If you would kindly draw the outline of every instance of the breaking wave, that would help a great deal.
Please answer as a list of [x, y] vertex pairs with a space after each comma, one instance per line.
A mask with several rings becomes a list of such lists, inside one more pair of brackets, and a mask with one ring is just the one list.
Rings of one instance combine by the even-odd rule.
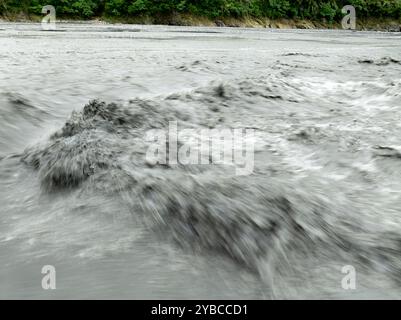
[[[305, 259], [317, 261], [352, 261], [363, 269], [378, 274], [384, 273], [399, 282], [401, 243], [399, 197], [384, 190], [396, 190], [400, 185], [401, 160], [396, 147], [387, 144], [400, 138], [398, 130], [387, 123], [388, 116], [394, 117], [393, 110], [400, 107], [397, 97], [401, 84], [378, 82], [328, 82], [324, 84], [313, 78], [300, 80], [284, 78], [280, 75], [268, 78], [248, 78], [229, 83], [216, 83], [190, 92], [178, 93], [152, 99], [134, 99], [124, 105], [91, 100], [80, 112], [73, 112], [66, 124], [46, 141], [26, 149], [21, 158], [24, 163], [36, 171], [43, 190], [50, 193], [65, 190], [81, 189], [84, 195], [102, 194], [123, 199], [134, 215], [142, 220], [148, 230], [164, 241], [175, 243], [186, 251], [197, 253], [215, 253], [228, 258], [271, 282], [275, 275], [299, 268]], [[250, 127], [256, 130], [255, 170], [251, 176], [236, 176], [230, 166], [151, 165], [146, 160], [147, 142], [145, 138], [147, 130], [167, 128], [169, 121], [178, 121], [179, 128], [225, 128]], [[364, 115], [373, 108], [381, 111], [382, 117], [373, 124], [371, 118]], [[380, 133], [379, 141], [372, 138], [372, 133]], [[353, 101], [346, 101], [347, 95], [354, 95]], [[346, 104], [340, 110], [334, 102]]]

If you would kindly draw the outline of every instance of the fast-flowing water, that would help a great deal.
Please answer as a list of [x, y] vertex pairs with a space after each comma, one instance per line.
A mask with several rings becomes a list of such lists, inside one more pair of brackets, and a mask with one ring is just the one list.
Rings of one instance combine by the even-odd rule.
[[[371, 32], [278, 30], [84, 24], [58, 24], [58, 31], [42, 31], [39, 24], [0, 24], [0, 298], [155, 298], [262, 299], [279, 298], [399, 298], [401, 293], [401, 34]], [[226, 129], [253, 128], [255, 148], [253, 174], [237, 176], [232, 165], [156, 165], [148, 162], [145, 155], [149, 146], [145, 136], [150, 129], [166, 129], [170, 121], [177, 121], [179, 129], [193, 129], [193, 134], [204, 128]], [[42, 290], [43, 265], [56, 267], [57, 290]], [[356, 273], [356, 290], [342, 288], [343, 266], [354, 266]]]

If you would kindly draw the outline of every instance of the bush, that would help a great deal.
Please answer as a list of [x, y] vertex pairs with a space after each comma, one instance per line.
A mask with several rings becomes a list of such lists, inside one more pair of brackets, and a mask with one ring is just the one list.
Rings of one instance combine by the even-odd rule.
[[128, 13], [133, 14], [143, 13], [147, 11], [149, 5], [148, 0], [135, 0], [128, 8]]
[[95, 11], [97, 7], [97, 3], [96, 3], [92, 0], [78, 0], [73, 3], [72, 7], [74, 12], [78, 15], [88, 18], [93, 16]]
[[266, 1], [262, 1], [262, 10], [263, 12], [267, 17], [275, 19], [276, 18], [282, 18], [286, 17], [289, 12], [291, 8], [290, 2], [287, 0], [264, 0]]
[[341, 8], [345, 5], [353, 5], [356, 9], [358, 17], [372, 17], [401, 18], [401, 0], [273, 0], [0, 0], [0, 14], [22, 11], [28, 13], [41, 14], [41, 8], [45, 5], [54, 5], [58, 16], [64, 16], [88, 18], [99, 15], [104, 15], [118, 17], [132, 15], [168, 15], [176, 12], [189, 13], [196, 15], [205, 16], [213, 19], [226, 16], [241, 17], [247, 16], [277, 18], [290, 18], [297, 17], [301, 18], [318, 19], [324, 18], [331, 22], [342, 17]]
[[337, 8], [331, 7], [333, 6], [329, 3], [323, 3], [320, 8], [320, 15], [321, 17], [326, 19], [331, 23], [332, 23], [337, 12]]
[[125, 15], [128, 13], [128, 1], [122, 0], [106, 0], [105, 5], [105, 14], [111, 16], [117, 16], [117, 17]]

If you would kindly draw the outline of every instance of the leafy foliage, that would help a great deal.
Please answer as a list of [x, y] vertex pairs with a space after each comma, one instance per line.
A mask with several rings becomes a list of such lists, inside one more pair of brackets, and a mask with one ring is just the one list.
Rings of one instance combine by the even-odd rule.
[[358, 17], [384, 17], [401, 19], [401, 0], [0, 0], [0, 15], [9, 12], [21, 12], [40, 14], [41, 8], [45, 5], [52, 5], [56, 7], [58, 16], [63, 16], [83, 18], [105, 15], [113, 17], [123, 17], [137, 15], [165, 15], [177, 13], [187, 13], [214, 18], [229, 16], [234, 17], [242, 17], [246, 16], [276, 18], [295, 18], [324, 19], [331, 21], [342, 16], [340, 8], [348, 4], [355, 6]]

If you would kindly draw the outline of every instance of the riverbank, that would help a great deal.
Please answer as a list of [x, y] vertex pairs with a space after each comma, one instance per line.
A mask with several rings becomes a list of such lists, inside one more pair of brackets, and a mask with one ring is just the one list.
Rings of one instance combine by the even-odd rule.
[[[325, 20], [289, 19], [275, 19], [247, 17], [242, 18], [224, 17], [215, 20], [205, 17], [186, 14], [173, 14], [155, 17], [145, 16], [135, 16], [119, 18], [103, 16], [87, 20], [85, 22], [118, 24], [116, 23], [131, 24], [143, 24], [148, 25], [152, 24], [163, 25], [190, 26], [202, 26], [211, 27], [215, 26], [222, 27], [270, 28], [283, 29], [342, 29], [341, 21], [329, 22]], [[390, 19], [360, 18], [357, 22], [356, 30], [365, 31], [401, 32], [401, 20]], [[40, 22], [43, 17], [36, 15], [29, 15], [21, 13], [4, 16], [0, 16], [0, 22]], [[77, 20], [70, 17], [62, 17], [59, 21], [67, 22], [82, 21], [82, 19]]]

